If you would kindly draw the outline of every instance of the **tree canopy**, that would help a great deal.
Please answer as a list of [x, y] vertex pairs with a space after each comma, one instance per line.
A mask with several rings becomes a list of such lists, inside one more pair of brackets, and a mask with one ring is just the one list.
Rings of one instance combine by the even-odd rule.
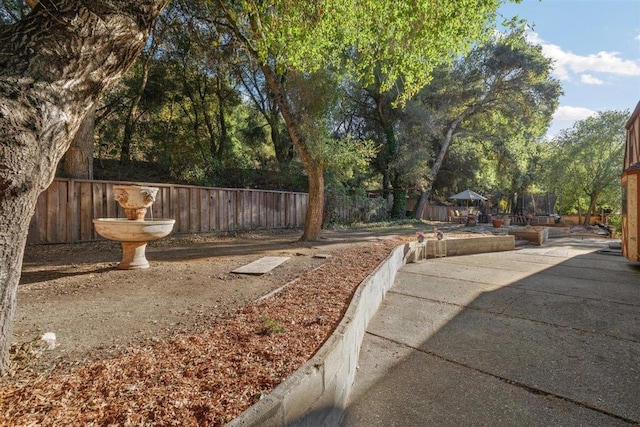
[[562, 209], [566, 211], [575, 210], [585, 213], [584, 223], [589, 224], [591, 215], [595, 213], [597, 207], [611, 207], [620, 206], [621, 193], [619, 179], [622, 172], [626, 133], [625, 124], [629, 116], [629, 111], [604, 111], [586, 119], [576, 122], [572, 128], [565, 130], [551, 142], [551, 149], [546, 165], [546, 186], [560, 197]]
[[[499, 34], [485, 43], [478, 44], [469, 54], [459, 57], [451, 64], [440, 65], [433, 73], [433, 80], [408, 101], [404, 108], [391, 108], [392, 99], [374, 92], [369, 107], [373, 110], [369, 116], [374, 118], [381, 145], [385, 147], [378, 156], [380, 172], [389, 174], [389, 181], [394, 187], [419, 189], [421, 196], [415, 215], [421, 217], [423, 208], [454, 141], [478, 146], [502, 176], [519, 173], [528, 155], [526, 147], [542, 137], [557, 106], [561, 90], [559, 82], [551, 77], [552, 62], [543, 56], [540, 47], [528, 44], [521, 28], [506, 35]], [[459, 166], [463, 171], [472, 169], [473, 162]], [[475, 158], [477, 166], [481, 160], [486, 163], [486, 159]], [[404, 209], [398, 209], [399, 213], [404, 215]], [[384, 116], [378, 113], [386, 110]]]
[[318, 137], [318, 132], [307, 132], [302, 123], [313, 124], [313, 119], [285, 84], [284, 76], [301, 73], [309, 80], [319, 69], [329, 69], [339, 76], [368, 84], [377, 80], [381, 91], [386, 92], [397, 86], [403, 86], [398, 99], [403, 100], [415, 93], [430, 80], [432, 70], [437, 66], [468, 50], [473, 43], [483, 39], [491, 30], [500, 0], [479, 0], [466, 2], [463, 8], [458, 1], [401, 2], [392, 3], [375, 0], [328, 0], [320, 2], [253, 1], [233, 2], [217, 0], [210, 2], [209, 20], [221, 27], [231, 28], [231, 33], [237, 42], [259, 65], [281, 111], [290, 136], [309, 178], [309, 203], [302, 240], [316, 240], [319, 234], [323, 209], [326, 139]]

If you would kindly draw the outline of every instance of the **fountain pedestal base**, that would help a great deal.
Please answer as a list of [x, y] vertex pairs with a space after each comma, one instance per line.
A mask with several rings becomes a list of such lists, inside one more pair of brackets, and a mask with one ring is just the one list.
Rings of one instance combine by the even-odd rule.
[[149, 264], [146, 258], [145, 254], [147, 242], [126, 242], [121, 242], [122, 250], [122, 259], [118, 265], [117, 269], [144, 269], [149, 268]]

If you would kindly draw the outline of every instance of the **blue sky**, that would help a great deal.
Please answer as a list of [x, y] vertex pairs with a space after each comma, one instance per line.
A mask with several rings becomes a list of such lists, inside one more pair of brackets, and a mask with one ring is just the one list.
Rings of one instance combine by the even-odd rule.
[[519, 4], [507, 3], [498, 11], [507, 18], [517, 15], [526, 20], [532, 27], [528, 35], [530, 41], [542, 46], [544, 55], [554, 60], [554, 77], [560, 80], [564, 92], [547, 137], [555, 136], [563, 129], [571, 128], [576, 121], [584, 119], [597, 112], [611, 110], [632, 111], [640, 100], [640, 0], [524, 0]]

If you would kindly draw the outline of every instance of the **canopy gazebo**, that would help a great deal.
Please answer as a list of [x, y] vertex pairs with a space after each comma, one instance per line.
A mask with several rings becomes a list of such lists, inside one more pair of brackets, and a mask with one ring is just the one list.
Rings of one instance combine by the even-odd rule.
[[467, 208], [469, 204], [469, 201], [484, 201], [488, 200], [487, 198], [471, 190], [467, 189], [467, 190], [452, 196], [450, 196], [450, 199], [461, 200], [466, 200], [467, 202]]
[[468, 225], [476, 223], [476, 213], [471, 212], [469, 209], [469, 201], [473, 202], [478, 201], [485, 201], [489, 199], [471, 190], [467, 189], [467, 190], [449, 197], [451, 199], [458, 200], [462, 200], [466, 201], [466, 205], [467, 211], [461, 212], [456, 211], [455, 216], [451, 219], [455, 222], [460, 222], [465, 223]]

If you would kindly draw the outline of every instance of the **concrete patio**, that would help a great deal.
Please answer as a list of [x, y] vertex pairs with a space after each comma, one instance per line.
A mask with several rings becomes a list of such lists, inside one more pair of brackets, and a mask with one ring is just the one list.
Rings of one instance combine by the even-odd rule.
[[567, 425], [596, 426], [638, 424], [640, 418], [640, 268], [609, 252], [599, 253], [598, 249], [607, 248], [607, 239], [574, 237], [550, 240], [541, 247], [526, 247], [521, 250], [432, 259], [404, 266], [398, 273], [395, 283], [368, 327], [360, 353], [356, 377], [342, 425], [352, 426]]

